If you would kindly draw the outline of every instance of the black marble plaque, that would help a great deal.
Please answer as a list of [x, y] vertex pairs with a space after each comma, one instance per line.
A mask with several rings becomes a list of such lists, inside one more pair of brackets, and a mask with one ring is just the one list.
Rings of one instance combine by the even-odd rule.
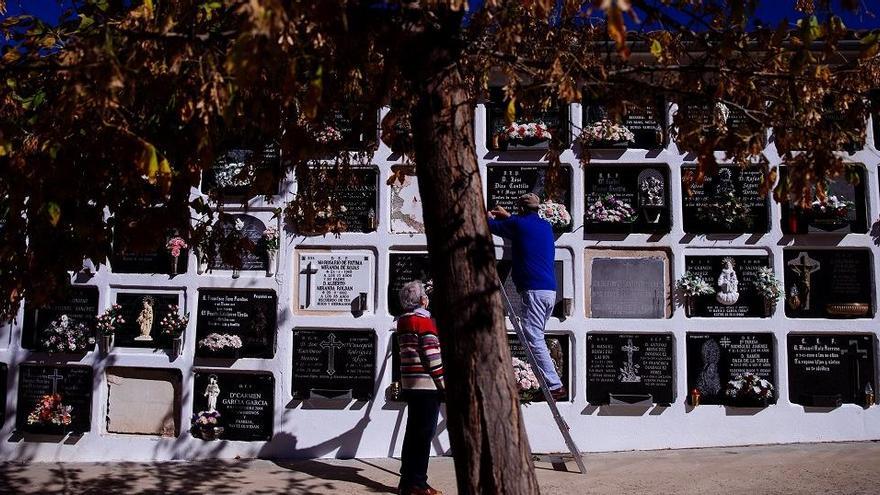
[[[274, 355], [277, 320], [277, 294], [272, 290], [241, 290], [207, 289], [199, 289], [196, 328], [196, 356], [209, 358], [213, 357], [228, 358], [234, 357], [271, 359]], [[229, 349], [213, 351], [199, 343], [211, 334], [238, 336], [243, 344], [240, 350]]]
[[427, 253], [391, 253], [389, 256], [389, 282], [387, 295], [389, 311], [392, 315], [397, 316], [402, 314], [403, 310], [400, 305], [399, 294], [400, 289], [407, 283], [414, 280], [419, 280], [425, 283], [432, 280], [430, 261]]
[[279, 151], [277, 144], [255, 145], [249, 146], [239, 142], [227, 145], [219, 153], [212, 167], [203, 170], [201, 190], [227, 199], [250, 197], [260, 195], [274, 195], [278, 193], [281, 176], [281, 163]]
[[[522, 298], [515, 285], [512, 274], [512, 262], [509, 260], [499, 260], [497, 263], [497, 269], [498, 275], [502, 282], [505, 291], [517, 316], [521, 316], [523, 305]], [[555, 276], [557, 285], [556, 294], [556, 301], [553, 311], [552, 316], [562, 319], [565, 317], [564, 312], [564, 262], [557, 259], [554, 263]]]
[[375, 145], [378, 128], [378, 111], [364, 110], [364, 105], [347, 105], [346, 108], [332, 112], [329, 119], [330, 125], [336, 129], [341, 135], [341, 141], [333, 145], [346, 150], [363, 150]]
[[875, 377], [875, 351], [873, 335], [835, 334], [825, 334], [789, 334], [787, 340], [788, 350], [789, 397], [791, 402], [807, 406], [836, 406], [842, 403], [866, 404], [866, 388], [874, 395], [877, 389]]
[[220, 439], [242, 441], [268, 441], [273, 437], [274, 409], [274, 375], [267, 373], [241, 373], [200, 370], [195, 373], [193, 388], [193, 413], [208, 410], [208, 386], [213, 376], [220, 391], [216, 399], [216, 409], [220, 416], [219, 426], [224, 428]]
[[[569, 335], [565, 334], [545, 334], [545, 341], [556, 371], [564, 387], [571, 389], [570, 378], [570, 342]], [[511, 356], [518, 358], [529, 364], [527, 351], [516, 334], [508, 334], [508, 343], [510, 350]], [[543, 395], [539, 393], [535, 401], [544, 401]], [[569, 400], [568, 396], [560, 400]], [[532, 370], [538, 374], [538, 370]]]
[[22, 344], [25, 349], [39, 349], [43, 332], [52, 321], [66, 314], [71, 320], [84, 322], [94, 330], [94, 325], [99, 311], [98, 306], [98, 288], [93, 286], [71, 286], [63, 300], [38, 308], [30, 307], [26, 302], [23, 321], [22, 334]]
[[[116, 334], [113, 345], [117, 347], [160, 348], [171, 348], [171, 336], [163, 335], [160, 323], [165, 316], [169, 314], [171, 305], [182, 306], [179, 294], [155, 293], [142, 293], [127, 292], [116, 294], [116, 303], [120, 305], [125, 323]], [[141, 330], [142, 322], [145, 326], [151, 320], [149, 339], [143, 338]]]
[[[225, 214], [214, 224], [213, 229], [228, 237], [236, 230], [241, 232], [233, 235], [242, 235], [252, 242], [253, 249], [243, 254], [241, 270], [266, 271], [268, 264], [268, 257], [262, 237], [267, 226], [263, 221], [253, 215], [245, 214]], [[213, 270], [231, 270], [234, 268], [229, 264], [224, 262], [219, 251], [214, 258], [209, 260], [209, 268]], [[236, 222], [240, 220], [241, 229], [237, 229]]]
[[[692, 181], [689, 186], [683, 179], [682, 189], [683, 225], [685, 232], [700, 234], [763, 233], [769, 231], [769, 195], [761, 194], [760, 190], [764, 179], [764, 171], [756, 167], [744, 168], [737, 166], [721, 166], [716, 175], [706, 177], [702, 185]], [[682, 170], [683, 177], [696, 177], [696, 165], [683, 165]]]
[[726, 394], [728, 382], [745, 373], [752, 373], [774, 385], [773, 396], [767, 403], [776, 403], [778, 390], [775, 377], [774, 348], [773, 335], [768, 333], [688, 333], [686, 337], [687, 369], [687, 389], [689, 393], [695, 389], [700, 390], [700, 404], [751, 405], [739, 403]]
[[[868, 224], [865, 188], [866, 180], [866, 170], [861, 166], [852, 166], [846, 175], [834, 179], [827, 182], [828, 199], [824, 206], [814, 198], [810, 208], [802, 208], [785, 200], [781, 204], [782, 231], [787, 234], [831, 233], [839, 234], [856, 233], [866, 233]], [[787, 184], [787, 167], [780, 167], [780, 184]]]
[[673, 335], [665, 334], [608, 333], [589, 333], [587, 337], [586, 364], [587, 368], [587, 402], [596, 405], [609, 404], [610, 395], [651, 395], [654, 403], [669, 404], [675, 402], [674, 351]]
[[[761, 267], [770, 267], [769, 257], [760, 255], [702, 256], [685, 255], [685, 270], [703, 277], [716, 290], [716, 294], [695, 297], [693, 316], [702, 317], [769, 317], [769, 308], [765, 307], [764, 299], [757, 291], [754, 285]], [[732, 277], [727, 271], [726, 262], [731, 261]], [[725, 282], [729, 279], [736, 282], [736, 288]]]
[[[534, 193], [543, 201], [551, 200], [564, 205], [568, 211], [572, 212], [571, 189], [572, 168], [567, 165], [559, 166], [557, 178], [548, 177], [548, 165], [487, 165], [487, 208], [491, 210], [497, 206], [501, 206], [513, 214], [519, 211], [517, 201], [520, 196], [527, 193]], [[570, 232], [572, 228], [572, 223], [565, 227], [554, 229], [560, 232]]]
[[[339, 180], [343, 183], [333, 191], [335, 198], [345, 207], [345, 211], [338, 212], [335, 216], [346, 223], [346, 232], [367, 233], [375, 231], [378, 225], [378, 184], [379, 176], [377, 167], [358, 167], [351, 169], [347, 172], [340, 172]], [[320, 174], [312, 173], [308, 182], [300, 182], [302, 188], [316, 188], [312, 190], [326, 189], [328, 186], [319, 179]]]
[[313, 393], [324, 397], [343, 396], [350, 391], [351, 397], [357, 400], [368, 400], [372, 398], [375, 381], [376, 341], [375, 332], [367, 330], [295, 330], [293, 340], [293, 381], [292, 390], [294, 399], [308, 399]]
[[[727, 130], [722, 137], [719, 144], [723, 145], [727, 142], [741, 140], [739, 136], [745, 133], [751, 133], [760, 137], [760, 143], [766, 143], [766, 129], [761, 123], [750, 118], [740, 109], [721, 103], [727, 115], [726, 124]], [[702, 127], [704, 136], [708, 139], [717, 139], [719, 130], [714, 124], [716, 114], [720, 109], [717, 105], [707, 104], [684, 104], [679, 106], [677, 113], [681, 113], [681, 117], [691, 123], [695, 123]]]
[[[504, 98], [502, 87], [491, 87], [489, 93], [489, 99], [486, 103], [487, 114], [486, 125], [487, 146], [488, 150], [544, 150], [549, 148], [549, 140], [538, 141], [503, 140], [497, 137], [507, 125], [506, 114], [509, 101]], [[537, 106], [533, 108], [524, 106], [517, 103], [515, 122], [519, 124], [535, 123], [539, 122], [545, 124], [553, 139], [566, 146], [569, 142], [569, 106], [562, 101], [557, 104], [545, 110]]]
[[[51, 366], [26, 363], [19, 366], [19, 381], [16, 414], [16, 429], [23, 432], [41, 434], [61, 434], [69, 432], [80, 433], [90, 431], [93, 384], [93, 372], [90, 366]], [[69, 425], [44, 424], [39, 422], [29, 424], [28, 417], [33, 412], [44, 396], [54, 393], [60, 394], [62, 405], [71, 407]]]
[[[593, 143], [588, 147], [596, 149], [619, 148], [624, 149], [628, 148], [652, 150], [662, 148], [665, 142], [664, 131], [666, 119], [665, 104], [659, 102], [657, 107], [649, 106], [644, 107], [631, 104], [625, 105], [625, 113], [617, 119], [610, 115], [605, 105], [597, 102], [591, 102], [585, 101], [582, 107], [582, 120], [584, 129], [595, 123], [606, 119], [612, 122], [617, 122], [633, 133], [635, 139], [631, 142], [614, 142], [602, 141]], [[660, 109], [660, 114], [655, 110]]]
[[870, 251], [866, 249], [837, 249], [820, 250], [786, 249], [783, 254], [784, 262], [785, 313], [788, 317], [803, 318], [847, 318], [870, 317], [874, 315], [872, 281], [873, 265]]
[[597, 257], [591, 261], [590, 290], [590, 316], [594, 318], [662, 318], [666, 317], [667, 301], [667, 289], [665, 279], [666, 268], [664, 260], [659, 257], [625, 258], [605, 258]]
[[669, 169], [665, 166], [632, 165], [614, 166], [590, 166], [585, 167], [585, 209], [584, 228], [586, 233], [665, 233], [670, 231], [671, 225], [669, 190]]

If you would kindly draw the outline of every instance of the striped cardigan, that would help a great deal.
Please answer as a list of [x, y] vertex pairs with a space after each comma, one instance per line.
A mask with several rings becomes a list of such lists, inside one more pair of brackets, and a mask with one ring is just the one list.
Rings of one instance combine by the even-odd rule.
[[420, 308], [400, 316], [397, 323], [397, 335], [399, 348], [401, 383], [402, 390], [444, 390], [443, 369], [439, 340], [436, 326], [428, 311]]

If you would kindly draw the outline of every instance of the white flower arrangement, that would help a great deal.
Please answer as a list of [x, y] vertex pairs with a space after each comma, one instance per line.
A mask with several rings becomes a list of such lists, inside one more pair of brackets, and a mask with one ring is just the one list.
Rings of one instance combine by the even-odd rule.
[[48, 352], [56, 352], [60, 353], [69, 352], [86, 352], [89, 347], [94, 346], [96, 341], [91, 330], [85, 323], [76, 321], [70, 318], [66, 315], [62, 315], [57, 319], [52, 321], [44, 331], [41, 343], [43, 348]]
[[278, 229], [275, 227], [268, 227], [263, 231], [262, 237], [268, 250], [278, 250], [280, 241]]
[[615, 195], [610, 194], [601, 196], [588, 206], [585, 216], [587, 221], [595, 223], [630, 223], [635, 221], [637, 214], [633, 207], [628, 203], [618, 198]]
[[665, 204], [664, 189], [664, 185], [663, 181], [656, 177], [647, 177], [640, 182], [639, 186], [641, 194], [640, 198], [643, 206], [662, 206]]
[[620, 124], [617, 124], [607, 119], [602, 119], [583, 128], [578, 140], [585, 145], [590, 145], [601, 142], [610, 142], [614, 143], [633, 142], [635, 138], [634, 134], [626, 127]]
[[769, 302], [777, 302], [782, 292], [779, 281], [776, 278], [774, 270], [769, 267], [761, 267], [758, 272], [754, 283], [756, 291], [766, 300]]
[[850, 208], [854, 207], [854, 202], [848, 200], [842, 199], [835, 195], [829, 195], [824, 202], [817, 199], [811, 203], [811, 208], [814, 214], [825, 217], [846, 218], [849, 212]]
[[534, 400], [538, 395], [540, 388], [540, 384], [534, 372], [528, 363], [513, 356], [512, 360], [514, 375], [521, 402], [528, 403]]
[[540, 204], [538, 212], [539, 217], [547, 221], [555, 228], [563, 228], [569, 225], [572, 220], [570, 215], [565, 205], [548, 200]]
[[687, 297], [695, 297], [705, 295], [711, 295], [715, 293], [715, 290], [709, 282], [704, 278], [692, 272], [688, 271], [676, 282], [676, 287], [681, 293]]
[[211, 333], [197, 343], [199, 346], [206, 349], [211, 352], [216, 352], [231, 349], [241, 349], [243, 344], [241, 339], [238, 335]]
[[542, 122], [536, 122], [520, 124], [513, 122], [501, 130], [500, 137], [505, 140], [509, 141], [524, 140], [528, 139], [547, 140], [551, 139], [552, 135], [546, 125]]
[[332, 126], [327, 126], [312, 132], [313, 139], [320, 144], [329, 144], [338, 142], [342, 140], [342, 133]]
[[322, 219], [332, 218], [335, 214], [344, 213], [348, 210], [344, 205], [340, 205], [335, 213], [334, 210], [329, 204], [323, 209], [321, 209], [316, 212], [316, 217]]
[[759, 400], [772, 398], [774, 387], [769, 381], [751, 372], [747, 372], [737, 376], [728, 382], [726, 390], [727, 396], [733, 399], [755, 399]]

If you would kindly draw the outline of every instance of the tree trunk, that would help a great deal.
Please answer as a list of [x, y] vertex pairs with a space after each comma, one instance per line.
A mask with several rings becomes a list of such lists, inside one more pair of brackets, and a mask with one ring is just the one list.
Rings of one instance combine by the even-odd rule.
[[415, 157], [428, 244], [434, 277], [433, 310], [440, 329], [447, 384], [447, 419], [459, 493], [479, 493], [530, 494], [539, 492], [514, 383], [495, 262], [494, 248], [489, 231], [474, 143], [474, 103], [451, 53], [439, 42], [427, 51], [419, 92], [420, 97], [412, 116]]

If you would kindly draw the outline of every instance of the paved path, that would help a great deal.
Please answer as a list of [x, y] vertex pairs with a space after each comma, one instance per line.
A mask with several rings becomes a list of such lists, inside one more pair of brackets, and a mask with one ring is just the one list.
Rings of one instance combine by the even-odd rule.
[[[576, 473], [555, 471], [546, 463], [535, 463], [543, 494], [745, 494], [880, 494], [880, 442], [856, 443], [813, 444], [590, 454], [585, 458], [590, 472], [586, 477]], [[0, 493], [137, 494], [313, 494], [393, 493], [397, 482], [398, 461], [393, 459], [277, 461], [258, 460], [221, 462], [117, 463], [110, 464], [60, 463], [0, 464]], [[450, 494], [455, 493], [452, 461], [449, 457], [431, 460], [431, 483]]]

